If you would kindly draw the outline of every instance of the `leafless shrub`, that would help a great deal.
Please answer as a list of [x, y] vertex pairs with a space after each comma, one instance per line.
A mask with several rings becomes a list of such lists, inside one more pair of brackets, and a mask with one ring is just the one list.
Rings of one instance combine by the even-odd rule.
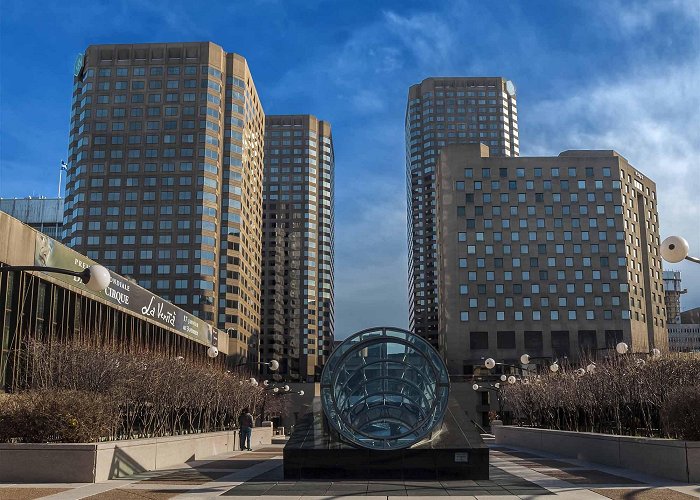
[[[33, 342], [26, 346], [25, 373], [26, 386], [19, 393], [6, 396], [0, 411], [0, 441], [15, 440], [33, 441], [108, 440], [175, 435], [231, 429], [237, 426], [237, 417], [245, 406], [261, 413], [264, 394], [262, 387], [253, 387], [243, 375], [226, 373], [217, 365], [190, 362], [181, 358], [173, 359], [156, 352], [126, 353], [110, 347], [97, 348], [80, 344], [44, 344]], [[78, 421], [79, 431], [69, 432], [63, 427], [63, 421]], [[94, 401], [106, 409], [100, 413], [90, 404]], [[72, 403], [65, 408], [60, 405], [61, 396]], [[103, 425], [106, 414], [110, 420], [110, 426]], [[73, 414], [67, 411], [73, 405]], [[24, 410], [26, 418], [21, 417]]]
[[692, 387], [678, 387], [671, 390], [661, 409], [661, 416], [664, 427], [674, 437], [685, 440], [700, 441], [700, 387], [696, 386]]
[[[596, 363], [594, 372], [579, 376], [575, 373], [577, 366], [554, 373], [527, 378], [528, 383], [504, 386], [504, 400], [518, 422], [525, 425], [556, 429], [634, 435], [659, 436], [673, 436], [681, 434], [679, 418], [661, 419], [661, 409], [674, 404], [669, 397], [670, 389], [677, 387], [693, 388], [687, 392], [694, 395], [699, 393], [700, 358], [670, 353], [655, 360], [635, 355], [616, 356]], [[675, 413], [669, 408], [668, 415], [687, 415], [680, 410]], [[583, 367], [591, 361], [584, 360]]]
[[118, 412], [116, 406], [105, 396], [98, 394], [72, 390], [40, 390], [21, 393], [8, 398], [8, 404], [0, 407], [0, 441], [45, 442], [85, 442], [94, 441], [113, 432], [113, 428]]

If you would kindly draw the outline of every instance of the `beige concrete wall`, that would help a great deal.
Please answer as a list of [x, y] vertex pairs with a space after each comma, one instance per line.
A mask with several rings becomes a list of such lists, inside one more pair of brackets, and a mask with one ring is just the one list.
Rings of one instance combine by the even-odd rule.
[[[86, 444], [0, 444], [0, 482], [35, 482], [39, 483], [52, 482], [60, 483], [73, 482], [98, 482], [114, 478], [127, 477], [135, 473], [161, 469], [191, 461], [203, 459], [238, 449], [239, 438], [237, 430], [221, 432]], [[273, 427], [254, 428], [250, 446], [255, 447], [272, 444]]]
[[9, 265], [34, 265], [34, 257], [37, 231], [33, 229], [3, 212], [0, 212], [0, 261]]
[[700, 442], [666, 439], [637, 437], [516, 427], [512, 426], [502, 426], [493, 428], [497, 444], [509, 445], [543, 451], [561, 456], [633, 470], [656, 476], [684, 482], [700, 482]]
[[93, 482], [96, 444], [48, 444], [0, 444], [0, 482], [9, 482], [13, 483], [32, 482], [42, 483], [47, 482]]

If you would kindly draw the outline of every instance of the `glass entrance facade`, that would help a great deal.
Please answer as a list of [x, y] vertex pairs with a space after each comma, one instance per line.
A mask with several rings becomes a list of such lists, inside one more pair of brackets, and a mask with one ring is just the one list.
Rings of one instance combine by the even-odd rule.
[[358, 446], [374, 449], [396, 449], [408, 447], [426, 438], [441, 423], [446, 410], [449, 393], [449, 379], [446, 366], [439, 354], [426, 340], [405, 330], [390, 328], [374, 328], [356, 333], [334, 350], [324, 369], [321, 380], [321, 395], [324, 411], [330, 423], [345, 439]]

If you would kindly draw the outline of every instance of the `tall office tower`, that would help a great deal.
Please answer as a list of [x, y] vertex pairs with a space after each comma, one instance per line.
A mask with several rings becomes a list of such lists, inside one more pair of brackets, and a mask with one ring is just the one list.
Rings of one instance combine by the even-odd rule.
[[65, 243], [120, 273], [135, 278], [139, 284], [228, 332], [234, 343], [229, 350], [242, 355], [259, 334], [264, 113], [245, 58], [209, 42], [120, 45], [92, 45], [76, 59], [65, 207]]
[[501, 77], [485, 78], [429, 78], [409, 88], [405, 122], [407, 198], [408, 216], [409, 300], [410, 330], [430, 341], [433, 346], [438, 347], [438, 296], [435, 170], [441, 149], [450, 144], [487, 143], [493, 156], [518, 157], [519, 149], [515, 86]]
[[486, 357], [517, 366], [522, 354], [567, 362], [575, 361], [581, 352], [613, 347], [622, 340], [635, 352], [648, 352], [651, 348], [668, 349], [655, 184], [614, 151], [566, 151], [555, 157], [491, 158], [486, 145], [454, 145], [443, 149], [439, 162], [437, 195], [440, 290], [440, 334], [451, 374], [475, 375]]
[[263, 361], [277, 359], [280, 363], [279, 373], [294, 380], [307, 381], [317, 380], [333, 345], [334, 331], [334, 155], [330, 123], [322, 121], [311, 115], [267, 115], [266, 120], [263, 219], [262, 328], [260, 355]]

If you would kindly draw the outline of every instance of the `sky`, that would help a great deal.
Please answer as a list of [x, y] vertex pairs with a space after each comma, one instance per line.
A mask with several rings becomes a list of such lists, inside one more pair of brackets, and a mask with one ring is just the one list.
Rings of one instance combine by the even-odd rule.
[[[67, 158], [73, 61], [89, 44], [197, 41], [211, 41], [246, 57], [266, 114], [309, 113], [332, 123], [336, 165], [336, 258], [335, 267], [336, 337], [342, 339], [362, 328], [377, 326], [408, 327], [406, 200], [404, 141], [404, 117], [408, 87], [430, 76], [504, 76], [517, 85], [521, 156], [551, 156], [567, 149], [614, 149], [657, 184], [661, 237], [680, 234], [689, 241], [692, 256], [700, 253], [700, 0], [616, 0], [556, 1], [546, 0], [340, 1], [323, 0], [121, 1], [54, 1], [4, 0], [0, 5], [0, 197], [57, 196], [60, 160]], [[685, 262], [664, 267], [683, 272], [683, 310], [700, 306], [700, 265]]]

